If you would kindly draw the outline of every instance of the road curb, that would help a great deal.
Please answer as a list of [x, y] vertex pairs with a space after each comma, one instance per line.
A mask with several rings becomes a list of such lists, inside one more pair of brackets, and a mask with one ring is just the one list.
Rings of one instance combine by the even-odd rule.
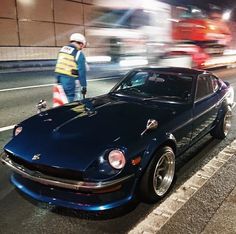
[[203, 187], [208, 180], [215, 175], [215, 174], [225, 163], [229, 161], [236, 151], [236, 139], [230, 145], [226, 147], [217, 155], [212, 159], [197, 172], [172, 194], [162, 203], [147, 216], [147, 217], [131, 230], [130, 229], [129, 234], [147, 234], [156, 233], [161, 230], [161, 229], [173, 216], [177, 211], [181, 209], [190, 198], [202, 187]]

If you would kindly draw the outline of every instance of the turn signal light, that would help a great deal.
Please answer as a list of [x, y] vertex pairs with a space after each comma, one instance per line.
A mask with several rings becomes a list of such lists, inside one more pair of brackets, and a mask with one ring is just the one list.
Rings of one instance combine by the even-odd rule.
[[132, 165], [135, 165], [133, 166], [140, 164], [141, 160], [141, 157], [139, 156], [135, 158], [131, 161]]

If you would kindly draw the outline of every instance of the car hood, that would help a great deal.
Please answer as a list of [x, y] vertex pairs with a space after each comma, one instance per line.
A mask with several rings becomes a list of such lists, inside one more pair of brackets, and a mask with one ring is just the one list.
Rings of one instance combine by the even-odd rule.
[[116, 97], [108, 95], [98, 97], [84, 100], [80, 102], [74, 102], [58, 108], [51, 109], [36, 115], [24, 121], [20, 124], [23, 128], [22, 132], [11, 140], [5, 147], [6, 150], [23, 159], [29, 162], [36, 163], [33, 160], [34, 155], [40, 155], [40, 159], [37, 160], [37, 164], [49, 165], [58, 168], [65, 168], [83, 171], [97, 159], [104, 154], [107, 149], [111, 149], [119, 147], [127, 147], [142, 141], [146, 137], [141, 137], [141, 133], [145, 130], [148, 119], [156, 119], [159, 124], [159, 128], [172, 119], [176, 113], [178, 104], [170, 108], [171, 105], [157, 103], [153, 104], [135, 100]]

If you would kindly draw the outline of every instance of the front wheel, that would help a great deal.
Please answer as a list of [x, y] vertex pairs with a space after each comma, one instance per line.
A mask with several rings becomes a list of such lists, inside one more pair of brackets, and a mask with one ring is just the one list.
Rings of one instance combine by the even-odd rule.
[[158, 150], [150, 163], [147, 168], [141, 180], [140, 185], [140, 194], [143, 199], [148, 202], [155, 202], [159, 199], [165, 196], [168, 192], [172, 184], [174, 178], [175, 170], [175, 155], [171, 147], [167, 146], [164, 146]]
[[232, 112], [230, 108], [230, 106], [227, 111], [225, 113], [223, 117], [217, 124], [211, 132], [211, 134], [214, 138], [219, 139], [224, 139], [228, 134], [231, 128], [232, 120]]

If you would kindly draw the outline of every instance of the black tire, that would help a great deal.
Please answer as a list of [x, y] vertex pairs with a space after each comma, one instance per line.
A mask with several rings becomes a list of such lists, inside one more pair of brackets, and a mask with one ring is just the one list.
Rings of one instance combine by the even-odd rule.
[[[157, 151], [148, 166], [144, 174], [141, 179], [140, 184], [140, 196], [144, 201], [153, 203], [154, 202], [158, 201], [158, 200], [166, 195], [170, 189], [174, 179], [175, 169], [175, 155], [171, 147], [167, 146], [164, 146]], [[164, 167], [164, 171], [160, 170], [160, 169]]]
[[224, 139], [228, 134], [231, 127], [232, 116], [232, 112], [230, 107], [228, 107], [228, 108], [221, 119], [210, 133], [212, 136], [213, 137], [217, 139]]

